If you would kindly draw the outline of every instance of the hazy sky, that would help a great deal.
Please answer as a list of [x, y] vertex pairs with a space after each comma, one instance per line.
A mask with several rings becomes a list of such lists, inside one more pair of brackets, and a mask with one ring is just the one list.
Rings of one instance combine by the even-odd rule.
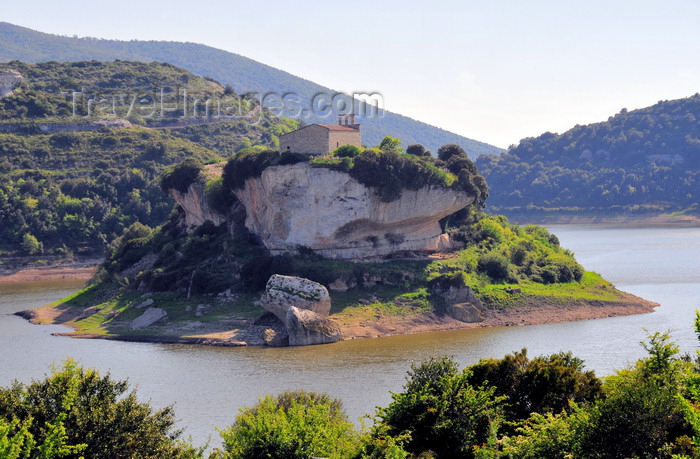
[[50, 33], [116, 39], [168, 40], [197, 42], [234, 52], [343, 92], [381, 92], [387, 109], [502, 148], [545, 131], [562, 132], [576, 125], [605, 120], [623, 108], [633, 109], [651, 105], [659, 100], [686, 97], [700, 91], [700, 0], [605, 0], [427, 1], [387, 0], [263, 1], [209, 0], [183, 2], [154, 0], [108, 2], [76, 0], [4, 2], [0, 20]]

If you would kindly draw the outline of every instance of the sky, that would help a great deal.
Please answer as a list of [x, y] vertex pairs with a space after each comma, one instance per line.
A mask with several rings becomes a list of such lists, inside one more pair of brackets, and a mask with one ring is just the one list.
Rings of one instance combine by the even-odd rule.
[[198, 2], [151, 0], [108, 2], [77, 0], [4, 2], [0, 20], [48, 33], [115, 39], [189, 41], [231, 51], [342, 92], [380, 93], [386, 109], [502, 148], [548, 131], [561, 133], [578, 124], [603, 121], [623, 108], [630, 110], [652, 105], [658, 101], [687, 97], [700, 91], [700, 0], [598, 0], [576, 1], [556, 0], [426, 1], [370, 0], [278, 1], [202, 0]]

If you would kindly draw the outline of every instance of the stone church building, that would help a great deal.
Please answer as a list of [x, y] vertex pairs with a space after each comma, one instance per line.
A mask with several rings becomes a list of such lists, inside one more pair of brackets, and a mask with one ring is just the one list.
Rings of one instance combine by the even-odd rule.
[[356, 123], [354, 114], [349, 114], [345, 115], [339, 115], [337, 125], [330, 125], [312, 124], [280, 136], [279, 138], [280, 152], [305, 153], [303, 154], [322, 155], [327, 154], [344, 145], [352, 145], [358, 147], [362, 146], [361, 140], [360, 125]]

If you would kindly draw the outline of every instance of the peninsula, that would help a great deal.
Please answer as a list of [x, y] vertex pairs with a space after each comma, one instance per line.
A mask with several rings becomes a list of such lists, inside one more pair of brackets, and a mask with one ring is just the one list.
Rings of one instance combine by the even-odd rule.
[[489, 186], [461, 148], [452, 144], [440, 148], [436, 158], [417, 144], [400, 153], [398, 140], [387, 137], [380, 146], [367, 149], [346, 144], [327, 154], [308, 154], [260, 149], [243, 150], [226, 163], [204, 166], [190, 159], [170, 169], [161, 179], [162, 190], [171, 194], [179, 204], [168, 220], [155, 230], [135, 223], [112, 245], [110, 255], [86, 289], [55, 304], [20, 314], [37, 323], [64, 323], [75, 328], [68, 336], [162, 342], [196, 343], [227, 346], [260, 345], [277, 346], [327, 343], [339, 340], [462, 328], [520, 325], [586, 319], [650, 312], [657, 305], [620, 291], [595, 273], [586, 272], [546, 229], [532, 225], [521, 227], [483, 211]]

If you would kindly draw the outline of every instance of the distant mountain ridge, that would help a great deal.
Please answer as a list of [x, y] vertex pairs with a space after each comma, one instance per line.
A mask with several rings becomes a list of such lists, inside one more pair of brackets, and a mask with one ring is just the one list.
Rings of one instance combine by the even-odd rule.
[[[294, 93], [305, 107], [318, 94], [337, 94], [333, 90], [245, 57], [201, 44], [177, 42], [153, 41], [125, 41], [70, 37], [47, 34], [0, 21], [0, 62], [16, 60], [32, 63], [50, 60], [62, 61], [107, 60], [121, 59], [127, 60], [168, 62], [182, 67], [196, 74], [213, 78], [232, 87], [238, 93], [273, 93], [279, 95]], [[385, 110], [383, 116], [359, 117], [362, 124], [363, 142], [369, 146], [378, 144], [384, 136], [389, 135], [401, 139], [404, 146], [418, 143], [433, 151], [443, 144], [459, 144], [473, 157], [483, 154], [499, 154], [502, 150], [494, 146], [458, 135], [434, 126]], [[335, 124], [334, 116], [323, 116], [310, 110], [307, 117], [301, 118], [308, 123]]]

